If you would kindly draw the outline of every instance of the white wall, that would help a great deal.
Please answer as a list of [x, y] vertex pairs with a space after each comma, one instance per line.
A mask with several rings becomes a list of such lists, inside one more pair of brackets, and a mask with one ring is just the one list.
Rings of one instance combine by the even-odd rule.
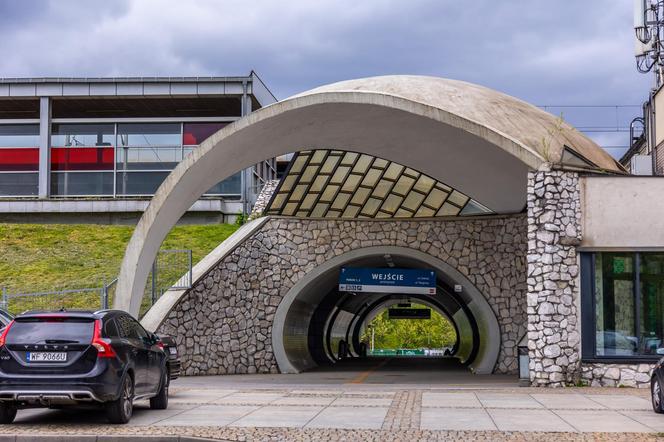
[[585, 248], [606, 249], [657, 249], [664, 250], [664, 177], [602, 177], [590, 176], [581, 178], [583, 237], [581, 246]]

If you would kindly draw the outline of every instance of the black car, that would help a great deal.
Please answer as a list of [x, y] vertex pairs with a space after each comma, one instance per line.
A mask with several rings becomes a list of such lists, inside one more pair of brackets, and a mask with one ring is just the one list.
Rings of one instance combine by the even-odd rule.
[[108, 420], [113, 423], [126, 423], [131, 418], [134, 400], [149, 398], [151, 409], [167, 409], [169, 378], [167, 368], [167, 356], [158, 337], [144, 330], [142, 326], [126, 312], [109, 310], [94, 312], [72, 311], [42, 312], [28, 312], [18, 315], [0, 334], [0, 423], [7, 424], [13, 422], [18, 409], [42, 407], [56, 408], [81, 405], [95, 405], [106, 410]]
[[14, 318], [12, 314], [7, 311], [3, 309], [0, 309], [0, 330], [7, 326]]
[[[664, 383], [664, 358], [661, 358], [656, 364], [651, 375], [651, 397], [653, 410], [657, 413], [664, 413], [664, 393], [663, 389]], [[657, 348], [656, 353], [660, 355], [664, 355], [664, 348]]]
[[163, 351], [168, 355], [167, 363], [167, 367], [169, 375], [169, 378], [171, 381], [176, 379], [179, 377], [181, 368], [181, 361], [180, 361], [176, 343], [174, 338], [167, 335], [159, 334], [158, 336], [163, 345]]

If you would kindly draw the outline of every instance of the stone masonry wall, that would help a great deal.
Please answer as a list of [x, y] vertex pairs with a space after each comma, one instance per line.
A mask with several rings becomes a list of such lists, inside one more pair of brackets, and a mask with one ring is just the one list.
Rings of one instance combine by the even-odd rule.
[[272, 346], [272, 321], [279, 303], [293, 285], [316, 266], [334, 257], [355, 249], [378, 246], [400, 246], [422, 251], [443, 260], [466, 276], [487, 299], [498, 319], [501, 331], [501, 349], [495, 373], [517, 373], [517, 342], [526, 332], [526, 220], [524, 215], [456, 220], [452, 219], [410, 221], [271, 219], [257, 232], [220, 262], [185, 295], [163, 323], [159, 331], [177, 336], [185, 375], [278, 372]]
[[578, 381], [580, 376], [580, 332], [577, 328], [577, 306], [579, 298], [578, 276], [579, 270], [576, 247], [581, 241], [581, 216], [579, 178], [577, 173], [550, 170], [546, 166], [528, 174], [528, 216], [527, 287], [528, 343], [530, 363], [530, 382], [536, 386], [561, 386]]
[[655, 363], [629, 364], [612, 364], [590, 363], [584, 363], [582, 366], [582, 372], [581, 377], [583, 382], [590, 386], [625, 387], [650, 388], [650, 375]]

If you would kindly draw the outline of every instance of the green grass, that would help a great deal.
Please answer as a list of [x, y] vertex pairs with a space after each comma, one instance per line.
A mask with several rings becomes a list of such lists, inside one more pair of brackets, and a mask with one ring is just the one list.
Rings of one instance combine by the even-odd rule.
[[[0, 224], [0, 288], [5, 287], [10, 293], [23, 292], [35, 292], [99, 287], [117, 277], [124, 251], [133, 231], [134, 226], [67, 225], [6, 224]], [[194, 264], [202, 258], [236, 230], [237, 226], [225, 224], [221, 225], [188, 225], [174, 227], [162, 245], [162, 249], [191, 249]]]

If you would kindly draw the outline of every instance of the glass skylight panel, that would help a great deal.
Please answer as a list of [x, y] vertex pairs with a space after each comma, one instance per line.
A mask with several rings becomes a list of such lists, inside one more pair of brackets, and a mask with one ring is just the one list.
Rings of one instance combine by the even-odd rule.
[[390, 161], [352, 152], [323, 150], [303, 151], [295, 155], [286, 176], [282, 180], [267, 210], [266, 214], [303, 217], [348, 218], [408, 218], [491, 214], [491, 210], [451, 187], [415, 170]]

